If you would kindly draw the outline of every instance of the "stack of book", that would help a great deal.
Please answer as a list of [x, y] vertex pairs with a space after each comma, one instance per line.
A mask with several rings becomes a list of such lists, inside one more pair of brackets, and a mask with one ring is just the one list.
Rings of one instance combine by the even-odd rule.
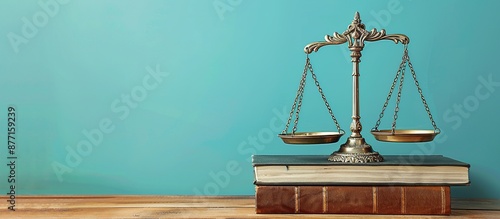
[[353, 163], [340, 163], [327, 161], [328, 156], [316, 155], [253, 155], [253, 162], [256, 191], [256, 213], [281, 213], [288, 214], [293, 213], [312, 214], [316, 213], [345, 214], [409, 214], [432, 215], [449, 215], [451, 211], [450, 200], [450, 186], [469, 184], [469, 169], [470, 165], [450, 158], [438, 155], [407, 156], [403, 155], [384, 155], [384, 162], [359, 164]]

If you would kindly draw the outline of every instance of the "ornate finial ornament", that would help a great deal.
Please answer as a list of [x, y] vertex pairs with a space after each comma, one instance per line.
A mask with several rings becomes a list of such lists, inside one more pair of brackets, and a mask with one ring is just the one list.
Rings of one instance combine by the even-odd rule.
[[347, 42], [349, 48], [354, 47], [363, 48], [365, 40], [366, 41], [391, 40], [396, 43], [400, 42], [403, 44], [409, 44], [409, 39], [406, 35], [400, 34], [393, 34], [387, 35], [384, 29], [378, 31], [374, 28], [369, 32], [365, 29], [365, 25], [361, 21], [360, 17], [359, 12], [355, 12], [354, 18], [352, 22], [348, 27], [346, 31], [341, 34], [334, 32], [331, 36], [326, 34], [324, 42], [315, 42], [307, 45], [304, 49], [305, 53], [309, 54], [313, 52], [317, 52], [320, 48], [326, 45], [335, 45], [342, 44]]

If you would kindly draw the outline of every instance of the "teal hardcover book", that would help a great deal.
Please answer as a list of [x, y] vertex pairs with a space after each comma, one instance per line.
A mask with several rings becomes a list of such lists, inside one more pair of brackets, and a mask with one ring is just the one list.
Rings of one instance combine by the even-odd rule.
[[385, 162], [363, 163], [346, 163], [330, 162], [327, 155], [253, 155], [253, 163], [256, 185], [467, 185], [470, 183], [469, 178], [469, 164], [439, 155], [423, 155], [419, 156], [405, 155], [388, 155], [384, 156]]

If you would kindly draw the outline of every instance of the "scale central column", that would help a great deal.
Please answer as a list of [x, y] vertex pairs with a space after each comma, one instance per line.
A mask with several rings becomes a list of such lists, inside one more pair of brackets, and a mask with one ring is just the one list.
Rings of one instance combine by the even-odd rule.
[[360, 46], [354, 47], [354, 46], [348, 49], [352, 50], [351, 51], [351, 55], [352, 59], [351, 60], [353, 64], [353, 73], [352, 71], [353, 83], [352, 87], [353, 89], [353, 93], [352, 118], [353, 120], [350, 126], [351, 133], [350, 137], [353, 138], [362, 138], [361, 132], [362, 130], [362, 126], [360, 122], [359, 101], [359, 65], [361, 54], [363, 47], [358, 47]]
[[362, 50], [364, 46], [362, 42], [361, 43], [355, 38], [353, 43], [349, 47], [351, 54], [353, 66], [353, 73], [352, 71], [353, 80], [352, 121], [350, 126], [351, 134], [346, 143], [342, 144], [339, 150], [331, 154], [328, 160], [335, 162], [349, 162], [356, 163], [379, 162], [383, 161], [383, 157], [377, 152], [373, 151], [372, 147], [364, 141], [366, 140], [361, 136], [362, 126], [360, 121], [359, 88], [359, 64]]

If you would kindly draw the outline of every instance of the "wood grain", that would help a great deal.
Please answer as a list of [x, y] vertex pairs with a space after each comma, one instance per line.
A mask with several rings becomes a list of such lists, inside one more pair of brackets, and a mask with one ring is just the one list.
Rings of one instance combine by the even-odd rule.
[[[194, 196], [146, 196], [115, 195], [111, 196], [19, 196], [16, 200], [16, 212], [7, 210], [6, 196], [0, 196], [0, 218], [279, 218], [387, 218], [387, 215], [354, 215], [294, 214], [255, 214], [255, 201], [253, 196], [208, 197]], [[500, 210], [462, 210], [455, 208], [452, 201], [452, 211], [451, 216], [424, 216], [420, 215], [410, 216], [391, 215], [390, 218], [500, 218]], [[465, 207], [470, 206], [481, 209], [500, 209], [499, 201], [471, 200], [458, 200], [459, 206]], [[481, 207], [482, 202], [487, 204]]]

